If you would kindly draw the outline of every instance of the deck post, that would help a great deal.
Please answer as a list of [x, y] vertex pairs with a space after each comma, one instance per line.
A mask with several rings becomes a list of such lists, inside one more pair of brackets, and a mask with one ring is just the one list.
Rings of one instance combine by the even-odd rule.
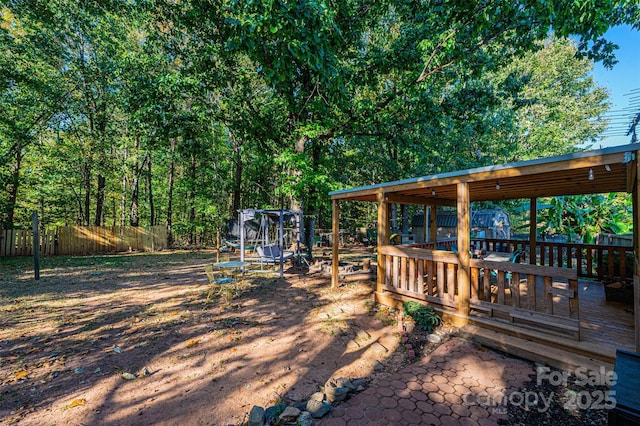
[[468, 323], [468, 319], [470, 312], [470, 211], [470, 201], [469, 184], [465, 182], [457, 184], [457, 205], [458, 227], [457, 231], [458, 255], [459, 262], [457, 278], [458, 284], [458, 296], [457, 309], [458, 317], [456, 326], [462, 326]]
[[428, 206], [424, 204], [423, 209], [423, 219], [424, 217], [423, 224], [423, 242], [427, 243], [428, 239], [427, 240], [428, 233], [428, 228], [429, 224], [428, 219]]
[[530, 247], [529, 254], [530, 264], [534, 265], [536, 264], [537, 226], [537, 198], [530, 198], [530, 226], [529, 233]]
[[389, 215], [388, 202], [386, 198], [385, 193], [381, 191], [377, 195], [378, 209], [377, 232], [378, 230], [377, 241], [378, 250], [377, 255], [377, 292], [381, 293], [383, 290], [386, 273], [386, 266], [384, 256], [380, 253], [380, 248], [389, 243]]
[[430, 217], [429, 221], [430, 231], [430, 241], [434, 243], [437, 239], [437, 206], [435, 205], [429, 205], [429, 213]]
[[633, 277], [634, 289], [634, 320], [635, 342], [635, 350], [640, 353], [640, 187], [639, 183], [640, 173], [640, 162], [636, 156], [634, 163], [636, 169], [635, 178], [632, 187], [633, 231], [634, 259], [634, 273]]
[[339, 202], [335, 198], [332, 202], [332, 258], [331, 281], [331, 287], [335, 288], [339, 287], [338, 275], [339, 269]]

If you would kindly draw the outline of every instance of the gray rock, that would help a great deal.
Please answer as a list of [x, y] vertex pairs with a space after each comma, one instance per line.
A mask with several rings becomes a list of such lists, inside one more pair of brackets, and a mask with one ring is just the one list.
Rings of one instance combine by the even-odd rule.
[[315, 400], [311, 400], [307, 402], [306, 411], [310, 413], [313, 418], [320, 418], [322, 417], [331, 411], [332, 407], [330, 403]]
[[434, 334], [429, 334], [427, 338], [428, 341], [432, 343], [440, 343], [442, 339], [438, 335]]
[[358, 378], [357, 379], [353, 379], [352, 378], [351, 383], [354, 388], [354, 390], [360, 391], [364, 389], [366, 387], [367, 383], [366, 379]]
[[301, 411], [305, 411], [306, 409], [307, 403], [306, 401], [303, 401], [295, 403], [295, 407], [299, 409]]
[[263, 407], [259, 406], [253, 406], [249, 414], [249, 418], [248, 425], [251, 426], [263, 426], [265, 418], [265, 411]]
[[324, 391], [327, 401], [331, 403], [336, 402], [344, 401], [355, 389], [349, 379], [343, 378], [330, 378], [326, 383], [324, 387]]
[[312, 426], [313, 424], [313, 419], [310, 413], [305, 411], [304, 411], [298, 416], [296, 425], [305, 426]]
[[352, 389], [356, 388], [355, 387], [350, 379], [341, 377], [341, 378], [336, 379], [335, 382], [337, 387], [342, 387]]
[[277, 405], [269, 407], [265, 410], [265, 420], [266, 424], [271, 425], [276, 425], [279, 415], [287, 408], [286, 404], [277, 404]]
[[290, 423], [294, 423], [296, 422], [298, 417], [301, 413], [301, 409], [300, 411], [297, 407], [287, 406], [286, 408], [279, 417], [279, 422], [285, 424]]

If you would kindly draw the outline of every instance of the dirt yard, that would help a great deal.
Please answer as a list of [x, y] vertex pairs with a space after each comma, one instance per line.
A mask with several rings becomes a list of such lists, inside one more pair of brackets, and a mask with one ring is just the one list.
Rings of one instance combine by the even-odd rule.
[[[0, 259], [0, 423], [27, 425], [202, 425], [242, 424], [252, 406], [305, 400], [331, 377], [370, 378], [391, 373], [408, 362], [399, 345], [399, 334], [387, 315], [372, 312], [372, 283], [355, 283], [331, 290], [329, 279], [304, 274], [299, 270], [289, 270], [284, 280], [261, 276], [246, 279], [240, 295], [228, 302], [219, 296], [207, 301], [209, 286], [203, 265], [215, 260], [214, 252], [170, 252], [162, 253], [73, 258], [42, 258], [41, 280], [34, 282], [31, 259]], [[362, 249], [357, 258], [373, 256]]]

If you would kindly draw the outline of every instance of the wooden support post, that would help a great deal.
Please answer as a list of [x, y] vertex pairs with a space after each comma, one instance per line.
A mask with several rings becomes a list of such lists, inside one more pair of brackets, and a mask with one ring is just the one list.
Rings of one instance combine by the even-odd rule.
[[457, 231], [458, 253], [459, 264], [457, 277], [458, 283], [458, 301], [457, 305], [458, 309], [459, 323], [455, 326], [462, 326], [467, 323], [470, 311], [470, 202], [469, 183], [457, 183], [457, 205], [458, 227]]
[[430, 205], [429, 208], [430, 222], [429, 220], [430, 232], [430, 241], [434, 243], [437, 239], [437, 206], [435, 205]]
[[338, 277], [339, 265], [339, 204], [338, 200], [333, 199], [332, 202], [332, 260], [331, 281], [331, 285], [333, 289], [339, 287]]
[[423, 205], [423, 219], [424, 217], [423, 224], [423, 242], [428, 242], [427, 238], [428, 234], [427, 230], [430, 224], [428, 220], [428, 209], [427, 205]]
[[633, 215], [633, 232], [634, 254], [634, 317], [635, 339], [635, 350], [640, 353], [640, 187], [639, 183], [640, 169], [640, 162], [636, 156], [634, 167], [636, 170], [632, 193]]
[[530, 239], [529, 262], [530, 264], [535, 265], [536, 263], [536, 249], [537, 241], [536, 243], [537, 235], [537, 198], [530, 198], [530, 224], [529, 241]]
[[378, 216], [377, 229], [378, 233], [377, 240], [378, 253], [377, 258], [377, 292], [382, 292], [385, 284], [385, 278], [387, 274], [386, 268], [387, 268], [386, 262], [384, 257], [380, 252], [380, 248], [389, 243], [389, 214], [388, 203], [383, 192], [379, 192], [377, 195], [378, 209]]

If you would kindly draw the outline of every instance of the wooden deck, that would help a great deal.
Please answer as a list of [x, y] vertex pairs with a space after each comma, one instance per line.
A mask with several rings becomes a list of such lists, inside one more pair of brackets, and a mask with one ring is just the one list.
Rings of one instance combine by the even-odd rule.
[[635, 351], [634, 330], [634, 320], [632, 300], [627, 304], [606, 301], [605, 297], [604, 286], [600, 281], [581, 281], [579, 283], [579, 293], [580, 315], [581, 340], [588, 343], [594, 343], [608, 351], [614, 351], [618, 348]]
[[[496, 318], [490, 318], [481, 312], [472, 311], [471, 322], [480, 327], [521, 338], [525, 341], [529, 341], [581, 355], [593, 359], [597, 359], [612, 363], [615, 359], [615, 353], [618, 348], [634, 351], [635, 347], [634, 320], [632, 305], [606, 301], [604, 287], [600, 281], [580, 280], [578, 286], [580, 337], [579, 342], [564, 338], [554, 337], [553, 331], [542, 329], [538, 327], [529, 327], [525, 324], [517, 324]], [[536, 288], [536, 301], [543, 301], [544, 288], [543, 284], [538, 284]], [[568, 308], [565, 313], [561, 307], [569, 305], [565, 303], [557, 303], [558, 308], [557, 314], [568, 314]], [[544, 305], [536, 302], [536, 311], [544, 311]], [[521, 289], [526, 295], [526, 283], [521, 283]], [[510, 304], [510, 296], [507, 292], [505, 304]], [[564, 296], [555, 296], [555, 302]]]

